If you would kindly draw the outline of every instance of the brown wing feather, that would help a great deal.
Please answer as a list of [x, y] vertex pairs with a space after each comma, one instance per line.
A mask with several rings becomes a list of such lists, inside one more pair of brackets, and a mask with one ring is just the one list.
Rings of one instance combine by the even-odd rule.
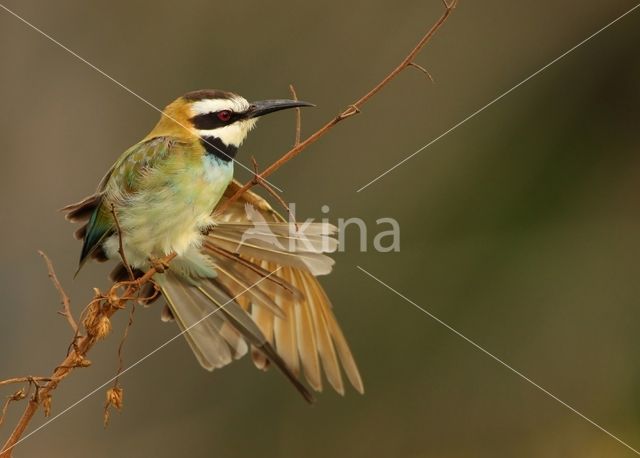
[[[221, 265], [233, 263], [218, 279], [226, 288], [238, 282], [251, 285], [267, 273], [279, 269], [276, 275], [271, 276], [272, 281], [264, 281], [254, 288], [260, 290], [259, 296], [267, 295], [284, 316], [278, 316], [271, 307], [266, 306], [250, 294], [240, 294], [245, 297], [244, 306], [268, 342], [273, 345], [277, 352], [294, 374], [303, 373], [310, 386], [317, 391], [322, 391], [322, 371], [330, 384], [340, 394], [345, 393], [341, 369], [357, 391], [364, 391], [361, 377], [346, 340], [332, 311], [331, 303], [315, 275], [330, 272], [333, 261], [320, 250], [322, 239], [328, 237], [331, 231], [319, 224], [309, 226], [307, 231], [311, 242], [307, 248], [296, 242], [287, 246], [289, 225], [264, 199], [248, 190], [239, 199], [228, 206], [222, 215], [217, 215], [217, 225], [207, 237], [204, 248], [205, 252]], [[260, 240], [243, 240], [243, 232], [252, 227], [252, 222], [247, 215], [245, 204], [251, 204], [270, 226], [274, 240], [281, 240], [285, 246], [275, 246]], [[265, 369], [269, 364], [263, 353], [252, 351], [253, 360], [258, 368]], [[220, 204], [229, 198], [241, 185], [235, 180], [228, 188]]]

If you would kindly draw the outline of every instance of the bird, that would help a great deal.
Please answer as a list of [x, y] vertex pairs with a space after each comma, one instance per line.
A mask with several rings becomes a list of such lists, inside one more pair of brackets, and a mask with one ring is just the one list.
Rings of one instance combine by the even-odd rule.
[[309, 403], [316, 399], [311, 391], [322, 392], [325, 380], [340, 394], [345, 394], [344, 375], [357, 392], [364, 393], [362, 378], [346, 339], [338, 323], [329, 298], [316, 277], [331, 273], [334, 260], [327, 254], [336, 250], [335, 227], [325, 222], [298, 224], [284, 218], [260, 195], [250, 190], [243, 192], [237, 200], [230, 199], [242, 186], [233, 176], [235, 158], [239, 148], [260, 117], [277, 111], [314, 105], [304, 101], [281, 99], [252, 102], [233, 92], [205, 89], [186, 93], [166, 106], [158, 122], [149, 134], [122, 154], [100, 182], [95, 193], [80, 201], [62, 208], [68, 221], [83, 224], [74, 234], [82, 243], [78, 272], [88, 260], [118, 261], [110, 276], [113, 281], [126, 281], [129, 271], [141, 274], [167, 255], [176, 254], [169, 265], [155, 274], [152, 286], [165, 301], [161, 316], [163, 322], [176, 321], [201, 367], [212, 372], [248, 354], [257, 368], [263, 370], [275, 365]]

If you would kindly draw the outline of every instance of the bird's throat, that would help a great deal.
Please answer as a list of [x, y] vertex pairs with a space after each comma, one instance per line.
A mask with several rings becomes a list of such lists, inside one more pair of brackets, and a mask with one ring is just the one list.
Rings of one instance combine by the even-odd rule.
[[216, 157], [225, 162], [233, 160], [237, 152], [238, 148], [237, 146], [231, 144], [227, 145], [221, 140], [219, 138], [212, 136], [205, 136], [200, 138], [201, 143], [205, 150], [208, 155], [212, 155]]

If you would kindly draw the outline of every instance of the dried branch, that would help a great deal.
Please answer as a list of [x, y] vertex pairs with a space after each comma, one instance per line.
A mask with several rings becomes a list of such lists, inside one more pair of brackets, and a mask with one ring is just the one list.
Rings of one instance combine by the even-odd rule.
[[[46, 416], [50, 413], [53, 392], [63, 380], [77, 368], [88, 367], [91, 363], [87, 358], [88, 353], [96, 343], [110, 332], [112, 315], [125, 307], [130, 302], [146, 302], [156, 296], [157, 291], [149, 298], [141, 299], [140, 295], [144, 287], [151, 283], [154, 275], [164, 271], [175, 257], [175, 253], [158, 259], [152, 259], [150, 268], [143, 275], [136, 279], [127, 260], [123, 247], [122, 232], [114, 206], [112, 211], [118, 232], [120, 257], [129, 274], [130, 281], [115, 282], [105, 294], [95, 288], [94, 298], [85, 308], [81, 316], [85, 334], [80, 336], [79, 327], [71, 314], [70, 301], [57, 278], [50, 260], [40, 251], [47, 264], [49, 275], [61, 297], [63, 309], [60, 313], [66, 317], [75, 334], [66, 356], [49, 377], [21, 377], [0, 381], [0, 386], [21, 383], [28, 383], [27, 389], [23, 388], [8, 397], [1, 411], [0, 422], [11, 402], [30, 397], [31, 388], [35, 388], [35, 392], [30, 398], [17, 424], [0, 451], [0, 458], [10, 458], [14, 448], [21, 439], [38, 409], [42, 407]], [[216, 209], [215, 214], [220, 214], [245, 191], [256, 185], [262, 185], [287, 207], [282, 200], [264, 183], [264, 179], [269, 176], [320, 138], [342, 121], [359, 113], [363, 105], [408, 67], [414, 67], [428, 74], [426, 70], [414, 62], [416, 56], [443, 25], [456, 6], [458, 0], [453, 0], [449, 3], [443, 0], [445, 11], [403, 60], [373, 88], [303, 141], [300, 141], [301, 124], [299, 110], [296, 120], [295, 146], [259, 174], [256, 167], [255, 176], [238, 190], [235, 194]], [[118, 409], [122, 406], [123, 392], [116, 379], [114, 386], [107, 391], [107, 398], [105, 406], [105, 420], [108, 420], [108, 409], [112, 406]], [[122, 369], [122, 349], [132, 323], [134, 310], [132, 306], [128, 325], [121, 341], [118, 353], [120, 363], [118, 374]], [[297, 99], [294, 87], [290, 86], [293, 97]], [[239, 257], [237, 262], [244, 262]]]
[[[28, 376], [26, 377], [22, 377], [6, 380], [1, 383], [0, 384], [19, 383], [27, 383], [27, 387], [23, 387], [12, 394], [7, 396], [0, 413], [0, 426], [4, 423], [4, 419], [8, 410], [10, 403], [20, 401], [26, 398], [30, 395], [32, 388], [35, 388], [35, 396], [38, 396], [39, 391], [42, 387], [41, 382], [52, 380], [44, 377], [38, 377]], [[50, 399], [50, 395], [47, 399], [43, 399], [43, 403], [46, 413], [50, 408], [50, 402], [45, 402]]]
[[51, 279], [56, 289], [60, 294], [63, 310], [59, 311], [58, 313], [66, 318], [74, 333], [76, 336], [78, 332], [78, 326], [71, 311], [70, 302], [69, 297], [64, 290], [56, 274], [51, 261], [43, 251], [38, 251], [38, 253], [44, 260], [47, 266], [49, 279]]
[[[374, 87], [315, 132], [284, 154], [258, 175], [259, 179], [265, 179], [327, 133], [340, 122], [359, 113], [363, 105], [386, 86], [404, 70], [410, 66], [417, 67], [413, 60], [444, 24], [457, 5], [457, 0], [443, 1], [445, 9], [440, 17], [425, 34], [401, 62]], [[256, 180], [252, 179], [246, 183], [230, 198], [225, 201], [216, 209], [215, 214], [220, 215], [246, 191], [256, 185]]]
[[51, 380], [50, 378], [46, 377], [39, 377], [28, 376], [24, 377], [18, 377], [0, 381], [0, 386], [12, 384], [26, 383], [43, 382], [47, 382]]
[[108, 292], [104, 294], [97, 290], [94, 298], [86, 309], [86, 315], [83, 321], [85, 328], [86, 334], [78, 337], [75, 344], [69, 353], [53, 372], [44, 385], [42, 385], [30, 399], [18, 423], [0, 451], [0, 458], [10, 458], [13, 449], [22, 436], [40, 406], [44, 407], [45, 415], [50, 407], [52, 392], [56, 389], [60, 382], [72, 373], [75, 368], [87, 367], [90, 363], [86, 356], [98, 340], [104, 337], [112, 315], [121, 309], [125, 308], [128, 302], [137, 300], [139, 291], [152, 280], [158, 266], [166, 265], [177, 256], [172, 254], [160, 259], [146, 272], [140, 278], [130, 281], [118, 282], [112, 285]]

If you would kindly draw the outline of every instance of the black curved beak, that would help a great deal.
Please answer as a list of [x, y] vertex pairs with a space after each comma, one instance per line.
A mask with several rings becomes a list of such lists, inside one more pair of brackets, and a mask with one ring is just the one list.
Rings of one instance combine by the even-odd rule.
[[302, 107], [314, 107], [315, 105], [308, 102], [283, 99], [278, 99], [274, 100], [267, 100], [252, 102], [249, 108], [245, 113], [245, 118], [253, 118], [278, 111], [291, 108]]

